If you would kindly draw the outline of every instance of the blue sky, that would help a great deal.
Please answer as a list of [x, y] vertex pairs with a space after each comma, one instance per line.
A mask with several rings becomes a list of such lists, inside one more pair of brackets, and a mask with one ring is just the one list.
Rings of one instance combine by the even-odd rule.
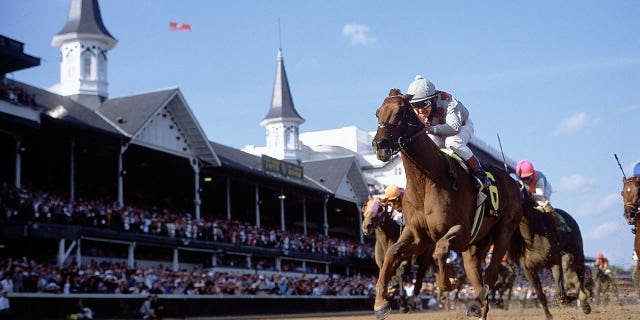
[[[275, 72], [278, 43], [278, 19], [280, 23], [282, 48], [295, 106], [306, 122], [300, 128], [304, 132], [354, 125], [371, 132], [376, 126], [375, 111], [392, 86], [404, 90], [417, 73], [429, 78], [438, 89], [450, 92], [470, 109], [478, 137], [496, 146], [499, 133], [506, 155], [515, 160], [527, 158], [548, 177], [555, 191], [551, 198], [552, 204], [571, 213], [581, 226], [587, 256], [602, 252], [616, 265], [630, 268], [633, 237], [622, 216], [621, 173], [612, 154], [617, 153], [628, 176], [640, 156], [638, 123], [640, 112], [640, 5], [639, 1], [283, 1], [100, 0], [103, 21], [118, 43], [109, 54], [109, 88], [110, 98], [178, 86], [210, 140], [238, 148], [251, 144], [265, 146], [264, 128], [258, 124], [268, 112]], [[15, 79], [48, 89], [59, 81], [59, 52], [50, 45], [52, 37], [65, 25], [70, 0], [20, 0], [0, 3], [0, 33], [26, 43], [25, 52], [42, 59], [41, 66], [8, 75]], [[192, 32], [169, 31], [169, 21], [191, 24]]]

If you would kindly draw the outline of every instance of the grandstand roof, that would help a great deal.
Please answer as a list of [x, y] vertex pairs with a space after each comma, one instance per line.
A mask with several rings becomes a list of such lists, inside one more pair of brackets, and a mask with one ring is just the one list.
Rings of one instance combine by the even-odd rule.
[[348, 156], [346, 157], [303, 162], [305, 174], [332, 191], [336, 196], [345, 200], [361, 203], [365, 201], [368, 197], [368, 187], [355, 156]]
[[0, 76], [11, 72], [28, 68], [40, 65], [40, 59], [24, 53], [24, 44], [16, 40], [0, 35]]
[[222, 166], [264, 177], [278, 181], [287, 183], [307, 188], [315, 191], [319, 191], [323, 193], [329, 193], [333, 194], [333, 191], [318, 183], [308, 176], [306, 170], [304, 173], [304, 179], [302, 180], [290, 177], [281, 176], [265, 172], [262, 168], [262, 158], [234, 148], [210, 141], [212, 147], [219, 158]]

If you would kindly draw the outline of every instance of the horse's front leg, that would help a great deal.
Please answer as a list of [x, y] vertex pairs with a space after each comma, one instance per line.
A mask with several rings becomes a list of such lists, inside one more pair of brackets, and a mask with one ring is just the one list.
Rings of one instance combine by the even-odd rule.
[[449, 251], [452, 245], [452, 240], [457, 237], [461, 235], [462, 225], [456, 225], [451, 227], [447, 233], [441, 238], [436, 242], [435, 248], [433, 256], [438, 266], [438, 274], [436, 278], [438, 288], [442, 291], [449, 291], [452, 289], [450, 285], [447, 285], [448, 278], [446, 275], [446, 260], [449, 254]]
[[414, 235], [411, 233], [409, 228], [405, 228], [402, 233], [397, 242], [388, 249], [384, 256], [384, 260], [380, 269], [378, 280], [376, 284], [376, 296], [374, 306], [374, 311], [377, 319], [384, 319], [390, 314], [390, 307], [388, 302], [385, 298], [387, 295], [387, 284], [392, 276], [405, 258], [409, 257], [417, 252], [417, 247], [414, 243]]

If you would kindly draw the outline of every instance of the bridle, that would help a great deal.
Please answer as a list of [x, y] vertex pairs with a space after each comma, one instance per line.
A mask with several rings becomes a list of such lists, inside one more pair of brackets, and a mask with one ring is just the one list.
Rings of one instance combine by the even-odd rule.
[[[402, 120], [399, 124], [387, 122], [378, 122], [378, 128], [386, 129], [387, 134], [387, 138], [376, 141], [375, 138], [372, 144], [374, 150], [383, 149], [391, 150], [392, 155], [396, 154], [406, 147], [407, 144], [423, 134], [426, 134], [425, 126], [422, 122], [412, 123], [409, 120], [409, 112], [412, 111], [410, 107], [405, 105], [406, 100], [400, 95], [386, 97], [385, 101], [391, 98], [399, 98], [403, 100], [402, 111]], [[404, 135], [409, 127], [418, 127], [417, 131], [409, 136]], [[396, 138], [390, 129], [394, 129], [399, 127], [401, 134]], [[391, 141], [391, 145], [387, 144]]]
[[625, 216], [630, 224], [634, 224], [637, 220], [640, 213], [640, 184], [636, 178], [631, 178], [625, 180], [623, 184], [623, 189], [622, 193], [624, 199], [624, 194], [627, 188], [632, 188], [627, 185], [632, 184], [635, 186], [637, 194], [635, 200], [628, 201], [624, 200], [624, 210]]
[[[408, 115], [413, 112], [411, 105], [407, 106], [407, 100], [401, 95], [396, 95], [385, 98], [385, 103], [388, 99], [395, 98], [400, 98], [404, 104], [400, 106], [402, 110], [401, 120], [399, 124], [387, 122], [378, 122], [378, 128], [384, 128], [387, 136], [379, 141], [375, 139], [373, 140], [372, 144], [374, 151], [381, 150], [390, 150], [393, 156], [402, 150], [406, 150], [408, 145], [414, 140], [419, 137], [427, 134], [425, 124], [418, 120], [417, 116], [411, 117]], [[447, 172], [452, 182], [452, 190], [458, 191], [457, 178], [451, 166], [451, 162], [442, 154], [441, 155], [446, 161], [448, 167]], [[430, 175], [429, 170], [427, 170], [417, 162], [415, 162], [417, 167], [425, 174]], [[400, 128], [400, 135], [396, 138], [392, 132], [391, 128]], [[417, 128], [415, 133], [409, 135], [405, 135], [405, 134], [411, 126]], [[414, 122], [410, 121], [413, 119], [417, 121]]]

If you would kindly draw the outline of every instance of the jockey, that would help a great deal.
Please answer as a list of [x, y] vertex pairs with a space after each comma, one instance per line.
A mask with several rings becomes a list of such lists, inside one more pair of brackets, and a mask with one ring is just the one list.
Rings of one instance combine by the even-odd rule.
[[402, 211], [402, 200], [404, 193], [404, 189], [399, 187], [395, 185], [388, 185], [385, 189], [385, 193], [383, 201], [389, 203], [393, 209], [392, 215], [392, 219], [402, 227], [405, 225], [404, 217]]
[[561, 231], [567, 231], [563, 227], [554, 208], [550, 205], [550, 196], [552, 192], [552, 188], [550, 184], [543, 173], [537, 170], [535, 170], [531, 162], [527, 160], [521, 160], [516, 167], [516, 175], [522, 182], [522, 188], [529, 193], [530, 193], [538, 205], [535, 209], [542, 212], [547, 213], [552, 217], [556, 227], [556, 230]]
[[425, 123], [427, 132], [429, 136], [439, 148], [445, 147], [450, 149], [463, 159], [469, 167], [474, 176], [480, 181], [479, 188], [491, 186], [491, 183], [480, 163], [467, 144], [472, 138], [474, 131], [474, 125], [470, 118], [468, 109], [460, 102], [447, 92], [435, 90], [434, 84], [420, 75], [417, 75], [414, 80], [407, 89], [407, 93], [412, 96], [410, 102], [419, 119]]
[[611, 272], [611, 270], [609, 268], [609, 263], [608, 259], [604, 257], [604, 256], [601, 252], [597, 254], [594, 266], [602, 270], [606, 274], [610, 274]]
[[633, 171], [633, 177], [640, 177], [640, 162], [639, 162], [635, 164]]

